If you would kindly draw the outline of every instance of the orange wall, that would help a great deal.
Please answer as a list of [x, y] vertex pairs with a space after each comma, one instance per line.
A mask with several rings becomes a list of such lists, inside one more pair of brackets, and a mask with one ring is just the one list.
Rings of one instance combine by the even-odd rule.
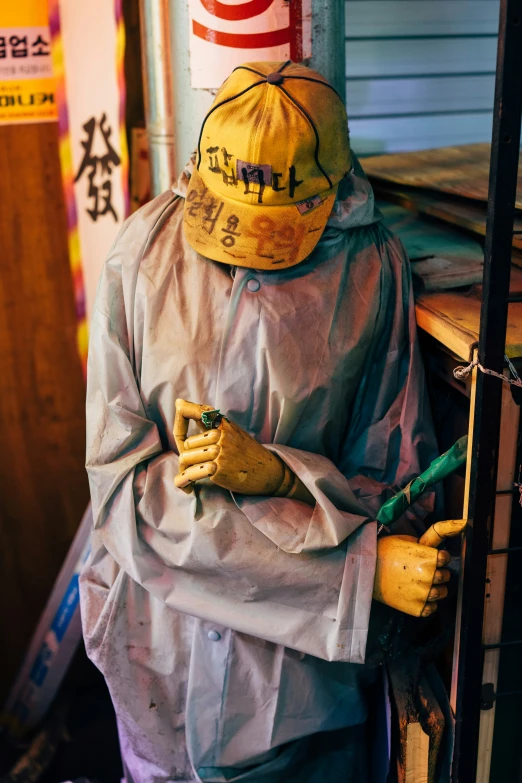
[[5, 696], [88, 501], [88, 490], [84, 467], [84, 386], [75, 341], [75, 314], [72, 285], [68, 262], [65, 209], [62, 195], [58, 153], [58, 130], [56, 122], [25, 125], [0, 126], [0, 627], [0, 702]]

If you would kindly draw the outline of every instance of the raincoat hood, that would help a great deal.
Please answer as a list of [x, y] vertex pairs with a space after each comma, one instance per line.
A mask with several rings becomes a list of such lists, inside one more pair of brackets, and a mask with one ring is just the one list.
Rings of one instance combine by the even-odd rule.
[[351, 171], [344, 177], [339, 186], [337, 197], [323, 236], [332, 234], [334, 230], [341, 231], [370, 225], [382, 220], [382, 214], [376, 205], [372, 188], [355, 154], [352, 152], [353, 165]]

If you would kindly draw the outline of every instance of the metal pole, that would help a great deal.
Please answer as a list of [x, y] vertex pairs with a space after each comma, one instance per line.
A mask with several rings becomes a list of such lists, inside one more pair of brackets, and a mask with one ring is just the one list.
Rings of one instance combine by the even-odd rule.
[[320, 73], [329, 81], [345, 101], [346, 89], [345, 23], [345, 0], [312, 0], [312, 56], [307, 64]]
[[171, 73], [169, 10], [168, 0], [140, 0], [140, 13], [142, 44], [142, 61], [147, 131], [149, 144], [152, 195], [155, 196], [170, 188], [174, 179], [173, 93]]
[[[477, 386], [472, 451], [469, 509], [469, 520], [463, 552], [462, 601], [460, 644], [458, 663], [455, 750], [452, 777], [453, 783], [476, 783], [483, 662], [482, 634], [487, 560], [490, 549], [492, 520], [494, 515], [502, 389], [501, 381], [479, 372], [477, 378]], [[479, 359], [483, 366], [499, 372], [503, 370], [512, 249], [512, 241], [519, 154], [522, 99], [522, 0], [501, 0], [489, 190], [479, 348]]]
[[170, 0], [169, 4], [171, 40], [171, 68], [173, 89], [174, 113], [174, 128], [176, 144], [174, 154], [175, 161], [174, 165], [176, 177], [180, 174], [196, 147], [199, 131], [205, 116], [213, 100], [216, 90], [202, 89], [195, 89], [191, 87], [191, 74], [189, 46], [189, 17], [188, 0]]

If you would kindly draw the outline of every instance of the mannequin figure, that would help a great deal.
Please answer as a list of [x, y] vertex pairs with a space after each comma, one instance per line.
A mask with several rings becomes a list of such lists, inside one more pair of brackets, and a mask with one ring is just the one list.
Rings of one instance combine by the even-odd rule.
[[104, 267], [92, 320], [88, 376], [88, 468], [94, 517], [93, 552], [81, 578], [82, 617], [88, 654], [105, 676], [116, 711], [127, 783], [240, 781], [255, 783], [366, 783], [372, 736], [367, 720], [369, 692], [379, 681], [379, 669], [365, 665], [366, 643], [373, 599], [417, 617], [430, 615], [447, 592], [449, 554], [436, 549], [445, 535], [459, 533], [462, 521], [439, 522], [427, 531], [423, 519], [434, 508], [433, 492], [414, 504], [402, 521], [401, 535], [378, 537], [375, 517], [382, 503], [427, 467], [437, 454], [416, 335], [410, 273], [401, 243], [382, 226], [370, 186], [349, 144], [346, 114], [339, 96], [320, 74], [291, 62], [241, 65], [225, 81], [203, 123], [195, 155], [174, 188], [140, 209], [125, 223]]

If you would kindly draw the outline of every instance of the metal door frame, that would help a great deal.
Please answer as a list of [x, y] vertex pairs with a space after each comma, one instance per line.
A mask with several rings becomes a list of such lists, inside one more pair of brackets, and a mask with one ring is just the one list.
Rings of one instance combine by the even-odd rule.
[[[502, 642], [484, 645], [483, 632], [488, 557], [498, 552], [493, 549], [493, 523], [495, 508], [503, 384], [496, 378], [478, 371], [476, 379], [476, 389], [469, 483], [468, 524], [463, 548], [456, 667], [456, 710], [455, 749], [452, 776], [453, 783], [475, 783], [477, 777], [481, 699], [485, 650], [501, 648]], [[478, 355], [481, 366], [499, 373], [503, 373], [508, 307], [510, 300], [509, 291], [522, 109], [522, 0], [501, 0], [487, 218], [483, 287]], [[503, 553], [509, 555], [508, 546]]]

